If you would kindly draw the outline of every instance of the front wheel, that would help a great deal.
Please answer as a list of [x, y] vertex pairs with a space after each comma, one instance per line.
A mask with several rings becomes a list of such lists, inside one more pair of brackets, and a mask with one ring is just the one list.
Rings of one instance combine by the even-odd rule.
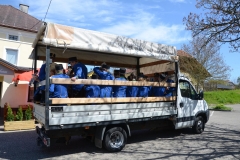
[[194, 133], [199, 134], [201, 134], [204, 130], [205, 124], [203, 118], [200, 116], [198, 116], [195, 121], [194, 126], [192, 128]]
[[114, 152], [121, 151], [124, 147], [127, 141], [127, 136], [126, 132], [123, 128], [119, 127], [115, 127], [110, 129], [105, 133], [104, 138], [104, 145], [105, 149], [111, 152]]

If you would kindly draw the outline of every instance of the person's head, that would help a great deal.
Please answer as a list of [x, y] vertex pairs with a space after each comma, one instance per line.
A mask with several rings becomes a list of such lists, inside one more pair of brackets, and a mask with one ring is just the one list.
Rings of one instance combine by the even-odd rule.
[[77, 57], [70, 57], [69, 60], [69, 64], [73, 67], [76, 63], [77, 65]]
[[136, 76], [132, 73], [128, 76], [128, 80], [131, 81], [135, 81], [136, 80]]
[[143, 73], [141, 72], [138, 76], [138, 81], [144, 81], [145, 79], [145, 77]]
[[119, 72], [120, 70], [120, 76], [125, 77], [126, 69], [124, 68], [120, 68]]
[[108, 71], [110, 68], [111, 67], [106, 64], [102, 64], [101, 69], [103, 71]]
[[114, 76], [115, 78], [119, 78], [120, 76], [120, 70], [114, 70]]
[[156, 72], [155, 74], [154, 72], [154, 81], [156, 82], [160, 81], [160, 74]]
[[55, 62], [55, 57], [57, 56], [53, 53], [50, 53], [50, 60], [51, 58], [50, 63]]
[[166, 80], [166, 79], [168, 75], [168, 73], [166, 72], [164, 72], [160, 74], [160, 78], [162, 81]]
[[61, 64], [56, 64], [55, 66], [55, 70], [56, 74], [63, 74], [63, 65]]
[[91, 76], [91, 79], [98, 79], [98, 75], [94, 74]]

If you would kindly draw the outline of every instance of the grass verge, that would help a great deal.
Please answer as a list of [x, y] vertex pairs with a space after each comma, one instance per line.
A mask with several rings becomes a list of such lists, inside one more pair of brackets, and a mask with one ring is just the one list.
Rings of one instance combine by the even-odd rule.
[[233, 109], [230, 107], [228, 107], [222, 104], [219, 104], [214, 107], [210, 109], [219, 110], [226, 111], [230, 111]]

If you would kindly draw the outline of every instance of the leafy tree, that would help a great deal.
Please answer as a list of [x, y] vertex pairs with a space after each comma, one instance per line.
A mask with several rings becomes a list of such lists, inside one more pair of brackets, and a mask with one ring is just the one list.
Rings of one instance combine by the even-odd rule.
[[14, 121], [14, 115], [10, 106], [8, 104], [7, 111], [7, 121]]
[[28, 108], [25, 112], [25, 118], [26, 120], [30, 120], [32, 117], [32, 111], [29, 105]]
[[[206, 45], [203, 48], [202, 46], [208, 41], [207, 38], [206, 38], [202, 36], [196, 36], [198, 37], [194, 37], [189, 43], [190, 44], [185, 44], [182, 46], [182, 50], [194, 57], [211, 75], [211, 77], [212, 79], [223, 80], [228, 78], [229, 76], [230, 67], [224, 62], [223, 58], [219, 52], [219, 47], [216, 41], [211, 41]], [[199, 72], [193, 72], [197, 75], [199, 75], [201, 74], [200, 70]], [[195, 65], [194, 62], [193, 65]]]
[[23, 119], [23, 114], [22, 107], [18, 108], [18, 110], [16, 116], [16, 120], [18, 121], [22, 121]]
[[232, 51], [237, 51], [240, 46], [240, 1], [238, 0], [197, 0], [197, 2], [196, 7], [199, 9], [203, 9], [204, 13], [204, 14], [189, 13], [188, 17], [184, 17], [183, 21], [186, 25], [186, 29], [192, 31], [194, 37], [201, 34], [208, 39], [204, 42], [203, 46], [212, 41], [213, 40], [215, 40], [221, 43], [229, 43], [232, 49]]
[[240, 85], [240, 77], [238, 77], [237, 80], [238, 85]]

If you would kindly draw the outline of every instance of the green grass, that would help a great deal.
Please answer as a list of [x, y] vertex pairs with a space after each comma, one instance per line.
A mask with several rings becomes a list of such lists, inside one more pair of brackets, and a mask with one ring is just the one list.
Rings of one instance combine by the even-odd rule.
[[231, 111], [233, 109], [230, 107], [228, 107], [222, 104], [219, 104], [212, 108], [213, 109], [218, 110]]
[[240, 104], [240, 90], [225, 90], [223, 91], [216, 91], [204, 92], [204, 98], [208, 104]]

